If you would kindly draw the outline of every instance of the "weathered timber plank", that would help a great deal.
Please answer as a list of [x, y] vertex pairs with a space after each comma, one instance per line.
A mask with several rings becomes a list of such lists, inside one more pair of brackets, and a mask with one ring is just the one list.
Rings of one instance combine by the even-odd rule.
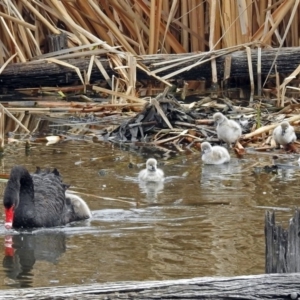
[[[0, 75], [0, 87], [10, 89], [47, 86], [62, 86], [75, 84], [79, 82], [79, 78], [74, 70], [53, 63], [49, 63], [45, 61], [32, 61], [34, 62], [9, 64]], [[222, 79], [224, 75], [224, 62], [226, 57], [230, 54], [232, 63], [231, 68], [231, 77], [248, 77], [248, 65], [246, 51], [236, 51], [236, 52], [216, 58], [218, 79]], [[278, 72], [282, 74], [289, 74], [297, 68], [300, 63], [300, 47], [281, 48], [278, 54], [276, 63]], [[210, 61], [175, 76], [172, 79], [196, 80], [202, 78], [211, 79], [211, 68]], [[136, 58], [151, 70], [154, 70], [153, 63], [156, 62], [167, 61], [183, 57], [191, 57], [192, 53], [185, 54], [162, 55], [147, 55]], [[261, 57], [262, 67], [261, 71], [262, 75], [267, 75], [276, 56], [278, 49], [262, 49], [262, 59]], [[86, 58], [65, 60], [69, 63], [79, 68], [82, 73], [88, 69], [90, 58]], [[189, 61], [184, 64], [178, 65], [166, 71], [157, 74], [160, 76], [166, 75], [174, 71], [193, 64], [200, 59], [194, 59], [193, 61]], [[98, 68], [94, 65], [91, 78], [91, 83], [104, 78]], [[252, 56], [252, 62], [254, 73], [256, 76], [257, 62], [257, 49], [251, 50]], [[102, 64], [110, 76], [116, 73], [111, 68], [107, 59], [101, 59]], [[139, 80], [144, 79], [149, 79], [150, 77], [142, 71], [138, 70], [137, 76]], [[271, 73], [274, 74], [274, 67]]]
[[295, 211], [294, 215], [289, 221], [288, 228], [284, 229], [281, 224], [276, 224], [275, 217], [275, 212], [271, 212], [267, 211], [265, 215], [265, 230], [266, 252], [266, 273], [287, 273], [300, 272], [300, 238], [299, 234], [300, 222], [300, 211], [298, 207]]
[[296, 273], [288, 274], [273, 274], [246, 276], [230, 277], [208, 277], [188, 279], [157, 281], [133, 282], [123, 282], [87, 285], [64, 287], [38, 288], [6, 290], [0, 290], [0, 299], [37, 299], [41, 300], [52, 299], [134, 299], [144, 300], [159, 299], [254, 299], [291, 299], [291, 295], [296, 297], [300, 295], [300, 274]]

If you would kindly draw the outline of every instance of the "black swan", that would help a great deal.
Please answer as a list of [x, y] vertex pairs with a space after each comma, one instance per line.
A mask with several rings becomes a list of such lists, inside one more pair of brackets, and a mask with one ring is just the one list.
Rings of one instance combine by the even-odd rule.
[[15, 228], [54, 227], [64, 225], [71, 222], [90, 218], [91, 214], [90, 210], [84, 200], [77, 196], [67, 192], [66, 191], [69, 186], [63, 183], [59, 172], [55, 168], [51, 173], [49, 169], [42, 171], [39, 167], [34, 174], [29, 174], [28, 170], [22, 166], [14, 166], [11, 171], [4, 194], [3, 202], [5, 209], [5, 225], [6, 229]]

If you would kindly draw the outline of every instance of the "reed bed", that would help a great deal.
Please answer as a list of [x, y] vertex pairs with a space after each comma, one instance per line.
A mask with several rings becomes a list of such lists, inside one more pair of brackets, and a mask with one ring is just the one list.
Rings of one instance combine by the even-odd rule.
[[[158, 73], [173, 65], [159, 67], [157, 71], [151, 72], [135, 59], [138, 55], [193, 53], [206, 52], [205, 56], [199, 59], [198, 65], [209, 59], [212, 66], [212, 83], [217, 83], [216, 58], [237, 50], [253, 48], [300, 46], [298, 21], [300, 11], [299, 0], [164, 0], [89, 0], [85, 1], [75, 0], [50, 1], [44, 0], [7, 0], [0, 3], [0, 75], [9, 63], [24, 62], [40, 59], [66, 67], [77, 73], [81, 84], [89, 84], [92, 68], [95, 64], [100, 71], [112, 90], [125, 92], [126, 95], [135, 96], [136, 68], [140, 69], [165, 85], [171, 85], [167, 80], [187, 69], [182, 68], [161, 78]], [[48, 35], [60, 35], [66, 35], [68, 48], [49, 53]], [[69, 64], [64, 60], [90, 56], [90, 65], [88, 70], [81, 70]], [[109, 78], [98, 57], [105, 56], [110, 60], [112, 67], [119, 73], [119, 78]], [[252, 72], [249, 72], [252, 91], [254, 88]], [[281, 92], [277, 92], [284, 97], [285, 85], [281, 85]], [[175, 59], [173, 64], [180, 64]]]
[[108, 52], [118, 53], [128, 52], [134, 55], [141, 55], [161, 53], [179, 53], [218, 50], [254, 42], [253, 46], [258, 44], [265, 47], [299, 46], [299, 0], [206, 0], [152, 0], [148, 1], [140, 0], [89, 0], [85, 1], [73, 0], [50, 1], [44, 0], [8, 0], [0, 2], [0, 64], [2, 65], [11, 58], [15, 62], [24, 62], [41, 56], [47, 52], [46, 38], [50, 34], [56, 34], [65, 33], [68, 38], [68, 47], [80, 52], [84, 50], [76, 47], [90, 45], [86, 50], [104, 49], [103, 53]]

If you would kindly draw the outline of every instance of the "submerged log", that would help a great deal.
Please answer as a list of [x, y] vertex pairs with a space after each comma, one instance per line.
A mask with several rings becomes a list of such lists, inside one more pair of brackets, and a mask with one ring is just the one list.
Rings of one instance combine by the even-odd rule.
[[266, 273], [287, 273], [300, 272], [300, 239], [299, 235], [300, 223], [300, 212], [297, 208], [293, 217], [289, 222], [289, 226], [286, 230], [282, 226], [275, 223], [275, 213], [267, 211], [265, 217], [265, 229], [266, 251]]
[[[47, 86], [62, 86], [75, 84], [79, 82], [78, 74], [72, 69], [52, 63], [41, 60], [24, 63], [16, 63], [8, 65], [3, 71], [0, 76], [0, 87], [11, 89]], [[277, 71], [281, 74], [289, 74], [297, 68], [300, 63], [300, 47], [291, 47], [279, 49], [263, 49], [261, 56], [261, 75], [267, 75], [271, 68], [274, 60], [276, 60]], [[225, 60], [229, 55], [231, 58], [231, 70], [230, 77], [244, 77], [248, 78], [249, 74], [248, 63], [246, 51], [236, 51], [216, 58], [217, 68], [217, 75], [220, 80], [224, 78]], [[211, 64], [209, 61], [205, 63], [173, 76], [169, 79], [178, 79], [193, 80], [202, 79], [211, 80]], [[190, 57], [196, 53], [189, 53], [185, 54], [147, 55], [138, 57], [137, 60], [152, 71], [158, 68], [153, 66], [154, 63], [161, 62], [166, 62], [163, 66], [175, 59]], [[87, 71], [90, 63], [90, 57], [85, 58], [71, 59], [65, 61], [74, 66], [78, 67], [81, 72]], [[177, 63], [174, 67], [165, 71], [157, 73], [158, 76], [163, 76], [171, 73], [184, 67], [190, 66], [199, 61], [199, 56], [182, 64]], [[94, 83], [98, 80], [104, 80], [104, 77], [94, 63], [90, 82]], [[118, 73], [111, 68], [108, 59], [101, 59], [101, 63], [110, 77]], [[257, 74], [257, 49], [251, 50], [252, 66], [255, 77]], [[138, 80], [149, 79], [155, 79], [138, 69], [137, 74]], [[275, 73], [274, 66], [271, 71], [271, 75]]]
[[300, 295], [299, 283], [300, 279], [300, 274], [279, 274], [261, 275], [230, 277], [217, 277], [215, 278], [209, 277], [186, 279], [158, 281], [130, 282], [122, 282], [86, 285], [74, 286], [20, 289], [4, 290], [0, 291], [0, 298], [8, 300], [11, 299], [50, 299], [54, 300], [63, 299], [133, 299], [141, 300], [162, 299], [227, 299], [250, 299], [254, 300], [263, 299], [297, 299]]

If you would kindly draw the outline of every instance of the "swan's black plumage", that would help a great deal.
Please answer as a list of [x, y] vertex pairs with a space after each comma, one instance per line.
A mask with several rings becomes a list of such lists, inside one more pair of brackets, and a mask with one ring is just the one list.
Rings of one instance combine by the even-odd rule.
[[59, 173], [56, 168], [52, 172], [49, 170], [42, 171], [39, 167], [34, 174], [30, 174], [24, 166], [15, 166], [12, 169], [4, 194], [3, 202], [6, 209], [8, 209], [14, 206], [14, 214], [12, 227], [17, 228], [50, 227], [64, 225], [73, 221], [87, 218], [91, 215], [86, 216], [76, 214], [72, 201], [67, 197], [65, 192], [68, 186], [63, 183]]

